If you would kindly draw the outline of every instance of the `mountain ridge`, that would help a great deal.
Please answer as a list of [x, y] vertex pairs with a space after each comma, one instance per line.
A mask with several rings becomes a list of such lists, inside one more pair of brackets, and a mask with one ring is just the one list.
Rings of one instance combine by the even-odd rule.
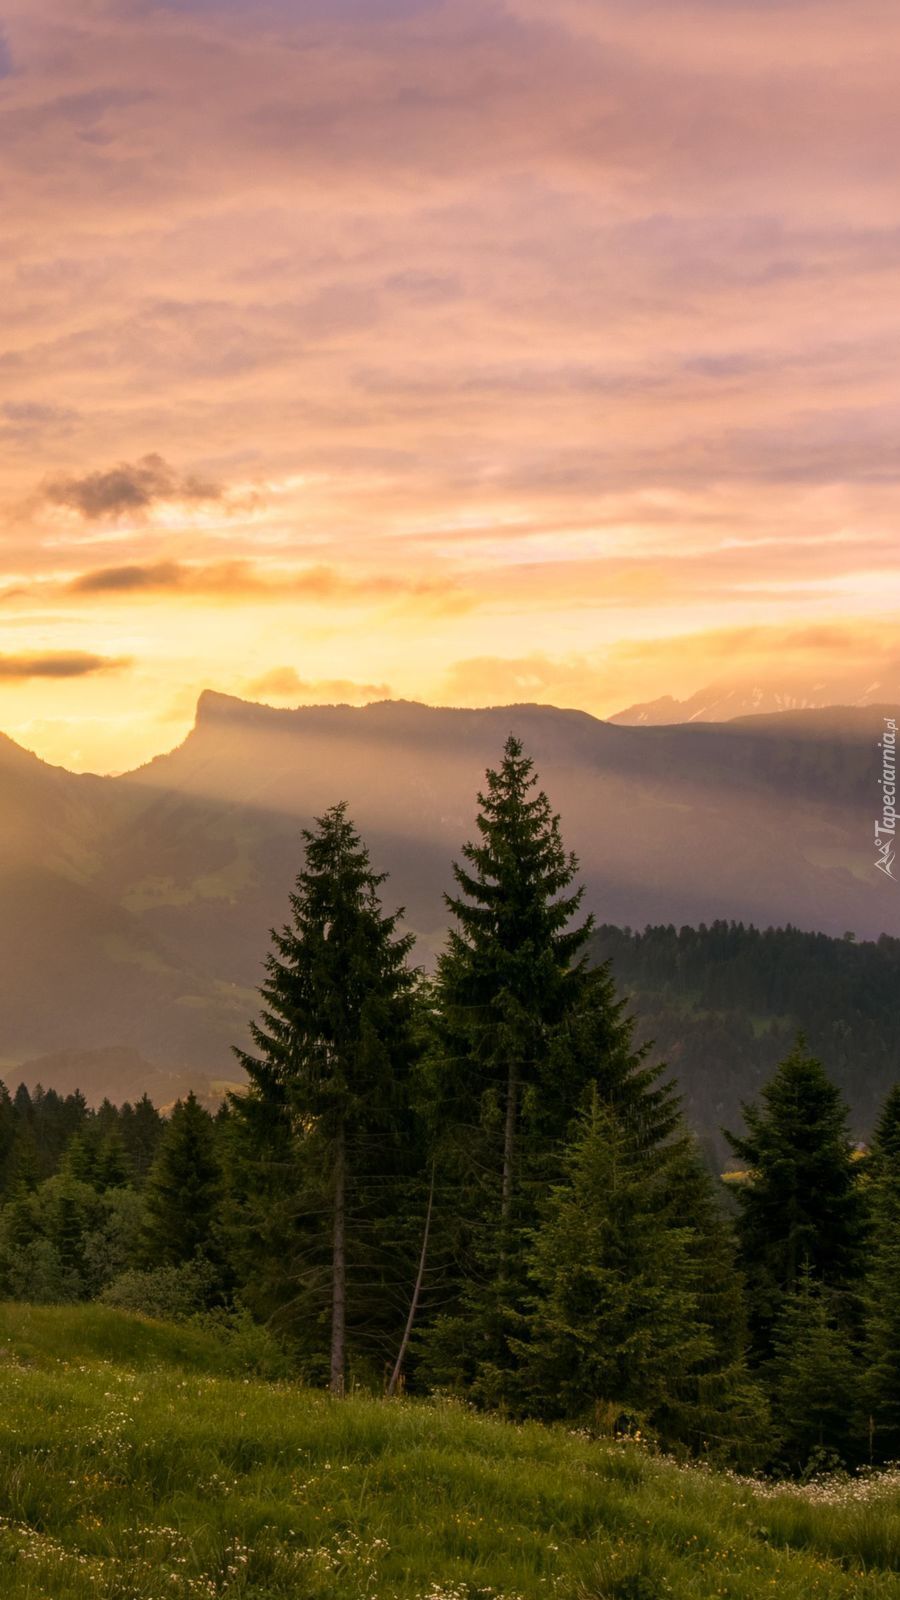
[[781, 684], [749, 678], [733, 681], [717, 681], [704, 686], [686, 698], [679, 699], [667, 694], [648, 701], [635, 703], [614, 714], [609, 720], [621, 726], [669, 726], [685, 723], [730, 721], [738, 717], [837, 708], [867, 708], [885, 704], [896, 706], [900, 703], [900, 662], [894, 662], [875, 680], [867, 670], [825, 681], [798, 678]]

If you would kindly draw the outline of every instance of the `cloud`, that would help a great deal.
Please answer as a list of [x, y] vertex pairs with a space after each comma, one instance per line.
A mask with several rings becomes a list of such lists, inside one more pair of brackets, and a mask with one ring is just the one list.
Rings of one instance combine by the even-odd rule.
[[0, 406], [0, 414], [7, 422], [25, 427], [31, 426], [38, 427], [68, 424], [75, 419], [78, 414], [72, 408], [34, 401], [27, 402], [7, 402]]
[[[0, 592], [32, 643], [80, 641], [111, 657], [134, 635], [155, 666], [147, 703], [168, 704], [180, 683], [222, 682], [297, 659], [305, 682], [390, 680], [413, 697], [449, 671], [448, 692], [559, 700], [614, 710], [675, 683], [688, 692], [736, 663], [782, 648], [773, 636], [738, 647], [738, 627], [776, 621], [827, 627], [834, 616], [897, 610], [900, 400], [896, 362], [900, 205], [893, 155], [900, 9], [886, 1], [612, 0], [252, 0], [10, 0], [3, 15], [16, 70], [0, 84], [0, 182], [9, 247], [0, 260]], [[137, 717], [131, 679], [110, 677], [104, 696]], [[729, 627], [732, 645], [703, 631]]]
[[[186, 588], [192, 570], [172, 561], [149, 564], [131, 564], [94, 569], [73, 580], [68, 586], [70, 593], [80, 595], [129, 594], [147, 592], [156, 593]], [[206, 582], [213, 588], [211, 575], [207, 573]]]
[[77, 510], [86, 521], [146, 511], [157, 501], [209, 502], [221, 498], [221, 488], [196, 476], [180, 474], [159, 455], [154, 452], [133, 463], [123, 463], [106, 470], [95, 471], [82, 476], [63, 476], [50, 479], [43, 488], [43, 496], [48, 503]]
[[321, 603], [353, 603], [372, 604], [411, 601], [421, 606], [424, 612], [455, 614], [473, 605], [473, 599], [454, 581], [435, 578], [407, 578], [383, 574], [350, 575], [330, 565], [320, 564], [299, 568], [278, 568], [243, 560], [204, 564], [169, 560], [145, 564], [135, 563], [91, 569], [66, 584], [68, 594], [87, 597], [162, 595], [281, 601], [292, 599]]
[[246, 693], [261, 699], [295, 699], [319, 703], [365, 703], [393, 698], [391, 688], [387, 683], [362, 683], [346, 679], [302, 680], [293, 667], [279, 667], [246, 684]]
[[80, 678], [101, 673], [120, 671], [131, 665], [131, 658], [125, 657], [112, 658], [84, 652], [75, 651], [50, 653], [35, 655], [17, 654], [0, 654], [0, 680], [65, 679]]
[[868, 620], [852, 618], [846, 622], [808, 626], [755, 626], [687, 632], [662, 638], [639, 638], [618, 641], [603, 649], [557, 656], [539, 651], [520, 656], [485, 655], [458, 660], [447, 671], [433, 695], [438, 703], [468, 706], [527, 702], [576, 707], [601, 716], [611, 715], [632, 701], [656, 698], [665, 693], [683, 699], [710, 685], [750, 682], [775, 688], [788, 695], [802, 687], [831, 685], [838, 700], [858, 698], [873, 684], [882, 682], [894, 694], [900, 677], [897, 618], [884, 618], [883, 643], [874, 637]]

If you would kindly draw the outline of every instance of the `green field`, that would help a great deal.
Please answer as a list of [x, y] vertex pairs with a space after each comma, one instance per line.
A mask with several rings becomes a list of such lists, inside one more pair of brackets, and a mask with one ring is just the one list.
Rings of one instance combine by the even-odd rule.
[[635, 1445], [617, 1446], [537, 1425], [522, 1427], [479, 1417], [452, 1403], [386, 1402], [361, 1396], [341, 1403], [290, 1384], [240, 1376], [240, 1353], [206, 1332], [172, 1328], [98, 1308], [40, 1308], [0, 1306], [0, 1592], [5, 1600], [239, 1600], [335, 1600], [502, 1600], [660, 1600], [664, 1597], [900, 1598], [900, 1473], [853, 1484], [777, 1490], [655, 1458]]

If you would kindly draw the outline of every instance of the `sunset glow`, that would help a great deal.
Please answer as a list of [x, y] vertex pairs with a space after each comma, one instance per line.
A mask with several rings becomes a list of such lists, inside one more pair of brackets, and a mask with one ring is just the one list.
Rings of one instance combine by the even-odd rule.
[[610, 715], [630, 702], [736, 675], [856, 671], [876, 681], [900, 660], [900, 380], [900, 193], [895, 156], [900, 10], [887, 2], [671, 5], [662, 0], [256, 0], [10, 0], [0, 50], [0, 729], [46, 758], [75, 768], [120, 771], [179, 741], [205, 686], [279, 705], [401, 697], [465, 706], [534, 699]]

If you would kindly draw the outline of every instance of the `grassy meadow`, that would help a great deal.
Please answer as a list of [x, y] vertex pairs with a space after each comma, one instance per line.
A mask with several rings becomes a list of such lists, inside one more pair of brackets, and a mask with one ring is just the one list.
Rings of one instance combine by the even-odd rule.
[[242, 1376], [240, 1351], [207, 1331], [158, 1324], [99, 1307], [49, 1308], [4, 1305], [0, 1309], [0, 1590], [4, 1600], [336, 1600], [653, 1600], [779, 1596], [779, 1600], [900, 1599], [900, 1473], [851, 1483], [777, 1489], [656, 1458], [636, 1445], [612, 1445], [536, 1424], [517, 1426], [476, 1415], [455, 1404], [352, 1398], [342, 1403], [291, 1384]]

